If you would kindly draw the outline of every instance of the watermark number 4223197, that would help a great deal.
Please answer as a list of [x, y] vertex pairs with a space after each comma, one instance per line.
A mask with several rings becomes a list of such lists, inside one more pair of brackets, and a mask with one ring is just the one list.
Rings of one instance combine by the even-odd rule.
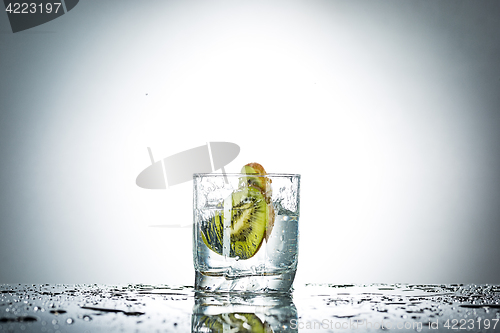
[[58, 13], [59, 10], [63, 10], [61, 7], [62, 3], [58, 2], [50, 3], [51, 2], [43, 3], [19, 3], [13, 2], [15, 3], [9, 3], [6, 7], [6, 11], [10, 14], [24, 14], [47, 13]]
[[5, 12], [8, 17], [13, 33], [19, 32], [25, 30], [44, 24], [57, 18], [65, 14], [72, 9], [78, 4], [79, 0], [3, 0], [5, 7]]

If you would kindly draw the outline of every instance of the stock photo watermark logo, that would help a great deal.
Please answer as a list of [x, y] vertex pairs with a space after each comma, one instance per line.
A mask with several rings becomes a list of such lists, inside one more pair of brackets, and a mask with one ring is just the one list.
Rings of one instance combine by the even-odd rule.
[[337, 321], [329, 319], [325, 319], [321, 321], [307, 321], [292, 319], [290, 322], [290, 328], [294, 330], [298, 329], [303, 330], [355, 330], [359, 329], [364, 330], [368, 329], [383, 330], [410, 330], [420, 332], [424, 327], [430, 329], [438, 329], [438, 322], [433, 323], [431, 322], [424, 324], [421, 322], [409, 322], [409, 321], [393, 323], [384, 319], [380, 321], [369, 321], [365, 319], [361, 320], [351, 320]]
[[[137, 186], [146, 189], [166, 189], [172, 186], [192, 180], [195, 173], [212, 173], [220, 169], [225, 176], [225, 171], [224, 167], [236, 158], [240, 151], [240, 147], [234, 143], [226, 142], [209, 142], [205, 145], [189, 149], [167, 157], [161, 160], [155, 161], [151, 148], [148, 147], [149, 156], [152, 164], [147, 167], [137, 176], [136, 181]], [[189, 227], [192, 225], [168, 224], [152, 225], [149, 227], [176, 228], [182, 228]]]
[[52, 0], [54, 1], [34, 0], [20, 1], [4, 0], [5, 9], [13, 32], [14, 33], [32, 28], [48, 22], [61, 16], [68, 12], [78, 4], [79, 0]]
[[466, 318], [454, 319], [449, 318], [445, 319], [434, 318], [430, 318], [424, 322], [420, 321], [400, 321], [392, 322], [386, 319], [379, 321], [372, 321], [364, 319], [337, 321], [329, 319], [324, 319], [320, 321], [316, 320], [304, 320], [294, 319], [290, 320], [290, 328], [294, 330], [298, 329], [303, 330], [335, 330], [340, 331], [361, 329], [362, 330], [384, 330], [413, 331], [420, 332], [423, 330], [437, 331], [448, 330], [462, 330], [473, 331], [476, 329], [481, 330], [481, 328], [486, 331], [490, 330], [495, 330], [497, 325], [500, 320], [498, 318], [492, 319], [479, 317], [475, 318]]
[[195, 173], [210, 173], [220, 169], [224, 175], [225, 173], [224, 167], [236, 158], [240, 151], [240, 147], [234, 143], [226, 142], [209, 142], [205, 145], [186, 150], [170, 156], [158, 161], [154, 161], [152, 150], [148, 147], [151, 164], [137, 176], [136, 183], [139, 187], [147, 189], [166, 189], [172, 186], [192, 180]]

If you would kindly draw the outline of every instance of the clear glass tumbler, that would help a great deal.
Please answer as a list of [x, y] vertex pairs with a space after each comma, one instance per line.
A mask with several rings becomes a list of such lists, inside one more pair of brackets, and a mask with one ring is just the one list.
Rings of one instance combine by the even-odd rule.
[[297, 266], [299, 233], [300, 175], [294, 174], [269, 174], [265, 175], [231, 174], [194, 174], [194, 206], [193, 253], [195, 273], [195, 287], [196, 291], [221, 292], [281, 293], [290, 291], [294, 279]]

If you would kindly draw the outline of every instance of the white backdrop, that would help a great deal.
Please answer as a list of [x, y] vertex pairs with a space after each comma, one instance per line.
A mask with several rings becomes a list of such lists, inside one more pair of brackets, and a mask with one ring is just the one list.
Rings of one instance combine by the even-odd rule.
[[[148, 146], [157, 160], [211, 141], [227, 141], [240, 145], [240, 155], [226, 167], [226, 172], [237, 172], [247, 162], [259, 162], [270, 172], [301, 173], [302, 179], [298, 282], [394, 282], [437, 283], [456, 282], [499, 283], [498, 258], [499, 211], [498, 144], [500, 67], [498, 61], [500, 7], [492, 1], [481, 5], [463, 1], [307, 1], [170, 2], [162, 1], [81, 1], [72, 11], [58, 19], [25, 32], [10, 34], [6, 15], [1, 17], [1, 65], [2, 155], [1, 260], [0, 283], [30, 282], [93, 283], [162, 283], [192, 285], [194, 275], [191, 250], [192, 186], [191, 181], [165, 190], [144, 190], [135, 185], [135, 177], [150, 164]], [[155, 228], [151, 225], [183, 224], [186, 228]]]

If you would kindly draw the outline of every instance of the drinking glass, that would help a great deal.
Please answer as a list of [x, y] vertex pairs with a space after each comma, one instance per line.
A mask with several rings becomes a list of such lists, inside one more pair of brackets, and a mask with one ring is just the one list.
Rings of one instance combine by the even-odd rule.
[[300, 174], [269, 174], [265, 175], [247, 174], [194, 174], [193, 178], [194, 204], [193, 253], [195, 273], [195, 287], [197, 291], [217, 292], [286, 293], [291, 290], [297, 267], [299, 234]]

